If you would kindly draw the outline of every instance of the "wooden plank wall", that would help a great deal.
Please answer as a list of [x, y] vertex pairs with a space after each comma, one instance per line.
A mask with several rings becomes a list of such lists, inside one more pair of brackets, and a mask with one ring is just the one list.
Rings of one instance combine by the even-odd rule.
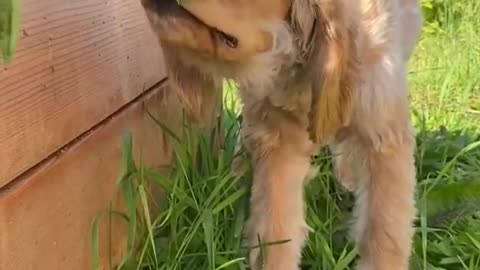
[[[121, 156], [121, 136], [126, 132], [133, 132], [136, 155], [141, 151], [145, 162], [152, 165], [167, 164], [170, 159], [170, 151], [164, 135], [146, 114], [144, 108], [149, 107], [160, 119], [169, 120], [170, 125], [176, 125], [179, 114], [177, 101], [164, 85], [165, 74], [162, 62], [161, 50], [146, 20], [139, 0], [23, 0], [22, 19], [22, 33], [19, 50], [11, 67], [0, 70], [0, 270], [92, 270], [90, 234], [94, 217], [107, 208], [117, 192], [115, 181], [118, 175]], [[115, 257], [121, 256], [126, 234], [117, 223], [114, 249]]]
[[[94, 218], [109, 208], [110, 201], [114, 202], [113, 209], [124, 209], [116, 183], [121, 163], [121, 137], [126, 132], [133, 133], [135, 155], [138, 162], [140, 155], [143, 161], [153, 166], [169, 164], [171, 150], [164, 146], [167, 138], [145, 113], [145, 106], [159, 117], [166, 119], [174, 119], [178, 114], [170, 104], [175, 101], [165, 88], [161, 87], [153, 90], [147, 97], [138, 100], [98, 125], [89, 133], [81, 137], [51, 158], [43, 162], [16, 180], [14, 184], [0, 191], [0, 270], [85, 270], [92, 269], [92, 252], [91, 231]], [[113, 262], [117, 263], [123, 254], [126, 238], [125, 223], [121, 220], [113, 220]], [[102, 232], [102, 269], [113, 269], [109, 266], [107, 238], [107, 219], [104, 219]], [[176, 125], [174, 121], [169, 121], [170, 126]]]
[[0, 188], [38, 162], [51, 154], [139, 95], [142, 91], [151, 87], [165, 76], [161, 60], [161, 51], [148, 25], [139, 0], [23, 0], [22, 33], [19, 50], [11, 68], [0, 72]]

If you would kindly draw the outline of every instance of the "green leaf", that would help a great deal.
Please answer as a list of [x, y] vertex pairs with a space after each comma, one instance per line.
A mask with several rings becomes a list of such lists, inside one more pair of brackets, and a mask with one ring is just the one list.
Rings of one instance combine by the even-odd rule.
[[133, 141], [131, 133], [128, 133], [123, 136], [123, 152], [121, 168], [121, 173], [119, 179], [125, 200], [127, 205], [129, 222], [127, 245], [127, 255], [120, 264], [119, 269], [123, 269], [123, 267], [132, 268], [135, 242], [137, 231], [137, 194], [135, 191], [135, 178], [136, 166], [133, 157]]
[[155, 263], [155, 265], [158, 265], [154, 235], [154, 230], [152, 226], [152, 220], [150, 214], [150, 210], [148, 204], [147, 193], [145, 187], [141, 184], [138, 188], [138, 190], [143, 209], [143, 212], [146, 220], [146, 224], [148, 231], [148, 237], [150, 241], [152, 251], [154, 255]]
[[442, 184], [437, 184], [433, 189], [429, 191], [423, 199], [426, 203], [426, 211], [428, 223], [431, 225], [439, 225], [447, 221], [472, 214], [480, 210], [480, 181], [477, 180], [471, 181], [464, 180], [464, 181], [455, 182], [441, 185]]
[[0, 0], [0, 50], [4, 60], [4, 64], [9, 65], [16, 51], [19, 30], [20, 20], [20, 7], [21, 5], [20, 0]]
[[235, 259], [230, 261], [223, 264], [215, 269], [216, 270], [225, 269], [230, 266], [232, 265], [239, 264], [237, 263], [247, 260], [244, 258], [237, 258]]

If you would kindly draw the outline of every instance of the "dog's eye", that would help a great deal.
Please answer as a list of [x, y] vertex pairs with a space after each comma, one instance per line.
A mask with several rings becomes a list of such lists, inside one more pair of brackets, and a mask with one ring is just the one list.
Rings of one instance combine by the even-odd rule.
[[220, 39], [228, 46], [233, 49], [238, 47], [238, 39], [230, 35], [223, 32], [219, 32]]

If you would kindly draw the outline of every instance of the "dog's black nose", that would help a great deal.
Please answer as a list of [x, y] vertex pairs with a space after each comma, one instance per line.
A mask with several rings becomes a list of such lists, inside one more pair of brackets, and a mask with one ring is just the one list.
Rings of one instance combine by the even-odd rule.
[[159, 10], [164, 9], [170, 8], [179, 5], [178, 0], [141, 0], [142, 5], [147, 8]]
[[160, 16], [169, 15], [180, 13], [183, 10], [177, 1], [179, 0], [142, 0], [142, 4], [144, 7], [146, 9], [154, 12]]

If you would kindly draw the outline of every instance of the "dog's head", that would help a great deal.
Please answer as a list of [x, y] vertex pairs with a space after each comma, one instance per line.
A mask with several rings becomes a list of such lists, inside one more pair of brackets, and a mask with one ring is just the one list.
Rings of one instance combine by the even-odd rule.
[[[310, 78], [317, 98], [314, 102], [319, 109], [324, 102], [321, 111], [336, 108], [349, 100], [346, 90], [349, 86], [354, 57], [354, 19], [359, 12], [345, 5], [345, 0], [141, 0], [151, 24], [161, 42], [169, 68], [175, 78], [187, 69], [202, 73], [201, 77], [209, 76], [233, 78], [249, 90], [251, 94], [261, 98], [280, 88], [286, 88], [300, 78]], [[328, 114], [328, 118], [344, 118], [339, 110], [314, 112], [312, 109], [312, 118], [318, 118], [320, 114]]]
[[287, 15], [291, 0], [168, 0], [142, 0], [148, 16], [161, 41], [185, 50], [190, 50], [205, 57], [233, 61], [238, 61], [272, 49], [272, 38], [268, 32], [269, 24], [283, 21]]

